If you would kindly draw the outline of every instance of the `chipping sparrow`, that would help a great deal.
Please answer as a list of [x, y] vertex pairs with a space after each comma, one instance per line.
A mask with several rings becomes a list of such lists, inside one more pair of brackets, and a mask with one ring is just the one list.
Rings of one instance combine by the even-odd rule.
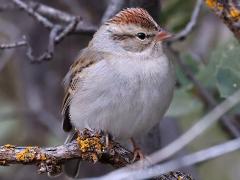
[[87, 129], [99, 129], [111, 134], [115, 139], [128, 139], [136, 137], [149, 131], [152, 127], [158, 123], [168, 108], [172, 99], [175, 82], [175, 77], [173, 64], [168, 59], [164, 53], [162, 47], [162, 42], [170, 37], [169, 33], [160, 28], [150, 15], [144, 9], [138, 8], [129, 8], [120, 12], [100, 27], [89, 44], [87, 48], [83, 49], [77, 60], [71, 67], [65, 79], [66, 90], [66, 94], [63, 105], [62, 113], [64, 117], [63, 128], [66, 131], [70, 131], [73, 127], [79, 130]]

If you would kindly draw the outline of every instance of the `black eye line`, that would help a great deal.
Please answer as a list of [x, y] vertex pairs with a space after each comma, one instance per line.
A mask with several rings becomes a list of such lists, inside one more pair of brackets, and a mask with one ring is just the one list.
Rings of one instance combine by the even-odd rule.
[[[143, 33], [145, 34], [145, 38], [143, 39], [141, 39], [138, 37], [136, 33], [136, 35], [128, 34], [112, 34], [112, 38], [115, 40], [124, 40], [128, 38], [135, 38], [135, 37], [139, 38], [141, 40], [143, 40], [154, 37], [156, 35], [154, 34], [147, 34]], [[111, 33], [113, 32], [111, 31], [107, 31]]]
[[134, 36], [130, 34], [112, 34], [112, 38], [115, 40], [124, 40], [128, 38], [134, 38]]
[[148, 34], [147, 36], [148, 38], [153, 37], [156, 35], [154, 34]]

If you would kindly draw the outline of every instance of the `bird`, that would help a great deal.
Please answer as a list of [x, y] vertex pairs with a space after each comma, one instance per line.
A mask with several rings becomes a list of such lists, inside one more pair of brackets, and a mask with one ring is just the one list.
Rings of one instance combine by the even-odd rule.
[[166, 55], [163, 50], [163, 43], [173, 35], [160, 27], [147, 11], [142, 8], [127, 8], [122, 10], [110, 19], [103, 23], [93, 36], [87, 47], [82, 50], [74, 63], [73, 63], [64, 79], [65, 91], [65, 95], [62, 108], [63, 124], [63, 128], [66, 132], [70, 132], [74, 129], [81, 130], [88, 129], [92, 130], [94, 129], [101, 130], [108, 133], [116, 140], [124, 140], [133, 139], [146, 133], [157, 124], [164, 115], [170, 105], [173, 95], [175, 83], [175, 77], [174, 64]]

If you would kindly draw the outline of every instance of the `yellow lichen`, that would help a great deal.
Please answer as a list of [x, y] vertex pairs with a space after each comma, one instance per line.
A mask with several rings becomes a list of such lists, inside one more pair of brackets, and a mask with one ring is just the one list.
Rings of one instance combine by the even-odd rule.
[[182, 176], [178, 176], [178, 180], [183, 180], [183, 177]]
[[4, 148], [9, 148], [7, 149], [14, 148], [15, 148], [15, 146], [10, 144], [6, 144], [5, 146], [4, 144]]
[[205, 4], [206, 3], [208, 7], [213, 8], [215, 8], [217, 5], [217, 0], [205, 0]]
[[206, 5], [210, 8], [213, 9], [217, 9], [218, 11], [222, 11], [223, 9], [223, 5], [217, 2], [219, 1], [215, 0], [205, 0]]
[[232, 7], [229, 12], [230, 16], [233, 18], [239, 18], [240, 16], [240, 12], [237, 8], [233, 7]]
[[46, 161], [47, 159], [46, 154], [42, 153], [36, 155], [36, 159], [42, 161]]
[[36, 152], [34, 151], [32, 147], [26, 147], [25, 149], [20, 152], [16, 154], [16, 157], [17, 161], [28, 162], [32, 161], [33, 160], [34, 160]]
[[84, 139], [80, 137], [78, 137], [77, 140], [78, 144], [80, 148], [81, 152], [93, 151], [94, 150], [96, 152], [101, 152], [102, 150], [102, 144], [100, 143], [100, 139], [96, 137], [93, 137]]

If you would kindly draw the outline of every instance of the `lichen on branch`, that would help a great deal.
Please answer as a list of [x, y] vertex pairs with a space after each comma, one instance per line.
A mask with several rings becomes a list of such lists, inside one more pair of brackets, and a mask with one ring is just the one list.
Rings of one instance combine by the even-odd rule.
[[[37, 173], [47, 173], [51, 175], [57, 175], [62, 172], [62, 164], [71, 159], [75, 159], [77, 158], [86, 161], [94, 163], [98, 161], [107, 164], [109, 164], [117, 168], [126, 166], [132, 163], [133, 153], [123, 147], [118, 143], [109, 138], [109, 143], [106, 143], [107, 137], [105, 133], [97, 131], [91, 131], [87, 129], [80, 133], [79, 132], [77, 138], [71, 142], [66, 144], [54, 147], [45, 148], [41, 148], [37, 146], [33, 146], [19, 147], [14, 145], [8, 144], [0, 147], [0, 166], [7, 166], [12, 164], [33, 165], [37, 165]], [[191, 180], [192, 178], [185, 174], [181, 172], [169, 172], [169, 173], [161, 175], [154, 179], [180, 180]]]
[[215, 0], [205, 0], [205, 4], [211, 9], [215, 12], [216, 15], [220, 17], [223, 21], [234, 34], [237, 39], [240, 40], [240, 10], [238, 6], [237, 8], [237, 5], [229, 1]]
[[37, 146], [18, 147], [13, 145], [8, 144], [0, 147], [0, 166], [6, 166], [12, 164], [24, 164], [29, 165], [34, 164], [38, 166], [38, 173], [44, 173], [57, 174], [61, 172], [61, 166], [65, 161], [76, 158], [82, 159], [82, 160], [94, 163], [98, 161], [105, 163], [110, 164], [115, 167], [122, 167], [127, 165], [131, 163], [133, 157], [133, 153], [124, 148], [119, 144], [111, 140], [109, 142], [108, 148], [106, 145], [106, 137], [105, 133], [85, 130], [78, 135], [77, 139], [70, 143], [59, 146], [47, 148], [41, 148]]

